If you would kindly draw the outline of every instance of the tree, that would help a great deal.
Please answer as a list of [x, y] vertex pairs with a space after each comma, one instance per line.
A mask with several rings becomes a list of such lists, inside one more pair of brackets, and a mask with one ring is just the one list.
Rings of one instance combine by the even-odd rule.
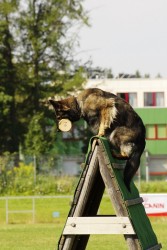
[[[72, 56], [73, 46], [76, 45], [73, 41], [73, 37], [70, 36], [68, 31], [75, 21], [79, 21], [81, 20], [86, 23], [87, 19], [85, 17], [81, 3], [83, 1], [73, 0], [28, 0], [26, 8], [20, 12], [19, 23], [20, 36], [19, 38], [21, 47], [18, 59], [21, 63], [26, 64], [29, 74], [28, 85], [30, 86], [29, 93], [29, 99], [31, 108], [37, 112], [40, 108], [40, 100], [62, 90], [63, 90], [65, 84], [69, 77], [69, 72], [68, 74], [69, 67], [73, 60]], [[60, 71], [65, 71], [63, 75], [59, 74]], [[52, 86], [48, 84], [52, 82]]]
[[19, 136], [17, 132], [18, 126], [16, 104], [17, 78], [17, 74], [15, 66], [13, 62], [13, 51], [15, 46], [15, 42], [11, 32], [13, 25], [11, 19], [13, 18], [12, 13], [14, 14], [17, 9], [17, 1], [8, 0], [8, 1], [4, 0], [0, 2], [0, 84], [1, 82], [0, 91], [0, 107], [1, 111], [0, 116], [0, 123], [2, 136], [0, 138], [0, 145], [1, 143], [0, 153], [4, 151], [8, 151], [13, 152], [18, 151], [18, 146]]
[[[0, 24], [1, 33], [0, 38], [1, 47], [0, 56], [0, 63], [1, 65], [0, 74], [2, 84], [0, 98], [0, 104], [6, 114], [0, 117], [1, 126], [7, 130], [6, 134], [9, 139], [6, 142], [6, 147], [1, 145], [2, 151], [6, 150], [11, 152], [18, 151], [19, 144], [25, 144], [26, 133], [30, 133], [31, 124], [35, 116], [42, 112], [43, 115], [40, 132], [46, 140], [48, 145], [51, 138], [51, 131], [47, 130], [49, 126], [50, 122], [53, 118], [50, 111], [43, 105], [43, 101], [49, 97], [60, 93], [64, 90], [69, 90], [74, 85], [80, 85], [83, 81], [79, 69], [74, 75], [70, 74], [72, 66], [74, 63], [72, 52], [77, 40], [72, 31], [72, 27], [77, 23], [81, 23], [87, 24], [87, 17], [82, 6], [83, 1], [75, 0], [28, 0], [24, 2], [20, 0], [2, 0], [0, 4], [0, 15], [1, 19]], [[2, 133], [2, 144], [5, 144], [5, 138]], [[60, 72], [64, 72], [62, 75]]]
[[135, 73], [135, 77], [137, 78], [141, 78], [141, 75], [139, 71], [137, 70]]
[[[31, 121], [29, 125], [28, 131], [26, 135], [26, 141], [25, 139], [26, 148], [26, 152], [31, 155], [35, 155], [38, 156], [41, 154], [46, 153], [50, 149], [53, 144], [53, 140], [55, 139], [55, 128], [53, 125], [51, 128], [51, 126], [46, 129], [45, 127], [46, 126], [42, 124], [45, 123], [45, 118], [43, 113], [42, 112], [38, 112], [33, 116]], [[49, 138], [46, 137], [50, 136], [49, 137]], [[53, 137], [52, 135], [53, 133]]]
[[156, 77], [157, 78], [162, 78], [161, 74], [159, 72]]
[[[80, 84], [84, 81], [80, 78], [78, 72], [71, 77], [70, 67], [73, 62], [72, 53], [75, 43], [68, 31], [75, 22], [81, 21], [85, 23], [87, 22], [81, 3], [82, 1], [74, 0], [76, 1], [60, 0], [29, 0], [25, 9], [20, 12], [19, 23], [21, 49], [19, 57], [19, 62], [27, 67], [29, 74], [27, 79], [28, 81], [26, 87], [29, 94], [25, 100], [28, 114], [35, 114], [42, 110], [45, 117], [51, 118], [47, 109], [42, 105], [42, 101], [50, 96], [56, 95], [64, 90], [69, 90], [75, 83]], [[43, 126], [42, 131], [44, 132], [49, 125], [48, 123], [49, 119], [45, 119], [42, 125]], [[45, 136], [45, 139], [49, 145], [50, 136]], [[59, 73], [64, 71], [64, 74]]]
[[149, 74], [145, 74], [144, 77], [145, 78], [150, 78], [150, 75]]

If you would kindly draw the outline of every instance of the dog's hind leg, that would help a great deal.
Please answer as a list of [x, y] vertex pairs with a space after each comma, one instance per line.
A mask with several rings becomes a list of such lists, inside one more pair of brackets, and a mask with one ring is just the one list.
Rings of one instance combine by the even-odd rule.
[[127, 160], [126, 165], [124, 171], [124, 182], [126, 186], [130, 193], [131, 190], [130, 187], [130, 183], [133, 177], [137, 171], [139, 167], [140, 163], [140, 159], [143, 151], [144, 150], [144, 146], [143, 148], [141, 148], [135, 151], [129, 159]]
[[131, 129], [124, 127], [117, 127], [111, 134], [109, 138], [110, 141], [114, 149], [114, 150], [118, 150], [120, 157], [119, 156], [120, 159], [127, 158], [127, 160], [124, 172], [124, 181], [127, 188], [130, 192], [130, 183], [132, 179], [139, 167], [140, 163], [140, 158], [145, 146], [145, 138], [140, 137], [137, 133]]
[[135, 134], [131, 129], [124, 127], [117, 127], [117, 128], [113, 130], [109, 137], [109, 141], [110, 141], [114, 149], [118, 151], [120, 155], [120, 157], [129, 158], [131, 154], [135, 145], [134, 140], [135, 142]]

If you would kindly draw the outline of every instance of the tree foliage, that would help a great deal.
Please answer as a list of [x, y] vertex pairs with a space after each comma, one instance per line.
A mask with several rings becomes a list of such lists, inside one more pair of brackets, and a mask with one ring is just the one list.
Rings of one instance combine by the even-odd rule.
[[46, 151], [51, 147], [50, 143], [55, 137], [52, 130], [48, 129], [53, 118], [51, 113], [43, 103], [48, 97], [69, 91], [76, 85], [80, 85], [83, 81], [80, 69], [71, 74], [72, 65], [74, 65], [73, 52], [76, 45], [76, 34], [73, 27], [80, 23], [87, 24], [87, 16], [82, 6], [82, 0], [29, 0], [25, 1], [19, 0], [0, 0], [0, 111], [0, 125], [1, 129], [0, 144], [1, 144], [0, 153], [7, 151], [11, 152], [15, 152], [19, 150], [19, 143], [30, 151], [34, 150], [39, 153]]
[[[18, 150], [18, 138], [19, 136], [17, 132], [18, 123], [17, 118], [16, 88], [17, 90], [17, 73], [16, 68], [13, 62], [13, 51], [15, 47], [15, 43], [14, 38], [11, 32], [13, 25], [11, 18], [12, 13], [14, 14], [17, 8], [17, 1], [1, 1], [0, 4], [0, 63], [0, 111], [1, 109], [0, 117], [1, 133], [2, 133], [0, 141], [1, 147], [0, 152], [7, 150], [13, 152]], [[13, 16], [13, 21], [15, 19]]]

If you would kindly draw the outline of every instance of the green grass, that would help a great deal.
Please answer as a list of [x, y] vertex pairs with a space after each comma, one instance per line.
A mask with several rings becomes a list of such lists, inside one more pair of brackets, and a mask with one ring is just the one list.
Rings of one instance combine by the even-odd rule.
[[[121, 235], [101, 235], [99, 236], [91, 236], [89, 242], [88, 247], [87, 245], [87, 250], [95, 250], [93, 249], [100, 250], [127, 250], [128, 248], [123, 236]], [[157, 241], [163, 245], [163, 249], [167, 249], [167, 239], [166, 235], [167, 219], [162, 218], [160, 219], [151, 219], [151, 223], [155, 233], [156, 233], [158, 239], [159, 240]]]
[[60, 232], [60, 225], [59, 227], [59, 231], [56, 225], [52, 224], [36, 224], [32, 225], [24, 224], [20, 224], [18, 225], [13, 225], [1, 226], [0, 229], [1, 246], [0, 249], [3, 250], [10, 250], [8, 249], [17, 250], [40, 250], [44, 250], [55, 249], [57, 238], [58, 240], [58, 235]]
[[[0, 249], [3, 250], [42, 250], [50, 250], [57, 249], [57, 243], [63, 227], [63, 224], [50, 224], [28, 224], [6, 225], [0, 226], [0, 233], [1, 245]], [[128, 250], [127, 245], [122, 235], [102, 235], [98, 236], [91, 236], [87, 246], [87, 250], [120, 250]], [[167, 240], [166, 235], [167, 219], [152, 219], [152, 225], [156, 234], [157, 234], [158, 240], [163, 245], [163, 249], [167, 249]]]
[[[36, 223], [32, 225], [32, 216], [24, 214], [12, 214], [8, 217], [11, 224], [7, 225], [5, 223], [5, 205], [4, 201], [0, 201], [0, 250], [22, 250], [26, 249], [37, 250], [50, 250], [57, 249], [57, 244], [65, 222], [70, 206], [69, 204], [71, 199], [67, 198], [60, 199], [41, 199], [37, 200], [36, 207]], [[99, 235], [97, 236], [91, 236], [88, 243], [87, 250], [128, 250], [127, 245], [122, 235]], [[167, 249], [166, 226], [167, 228], [167, 218], [152, 218], [151, 221], [154, 230], [157, 236], [159, 242], [163, 244], [163, 249]], [[19, 201], [13, 200], [9, 202], [9, 209], [28, 209], [32, 206], [29, 200], [21, 200]], [[113, 209], [110, 202], [108, 197], [104, 197], [99, 210], [99, 214], [114, 214]], [[52, 218], [52, 211], [60, 211], [60, 218]]]
[[[0, 249], [3, 250], [40, 250], [51, 250], [56, 249], [58, 240], [62, 229], [62, 225], [47, 224], [43, 224], [27, 225], [20, 224], [18, 225], [12, 225], [4, 226], [0, 227], [0, 231], [1, 245]], [[97, 249], [101, 250], [106, 249], [106, 250], [111, 249], [127, 249], [123, 236], [116, 236], [91, 236], [87, 248], [89, 250]]]
[[[61, 223], [65, 219], [68, 212], [70, 208], [70, 203], [72, 198], [68, 197], [70, 198], [51, 198], [43, 199], [45, 198], [36, 199], [35, 202], [35, 223]], [[8, 203], [8, 208], [10, 211], [13, 210], [32, 210], [32, 199], [24, 198], [26, 199], [9, 200]], [[10, 215], [9, 213], [9, 223], [13, 224], [24, 223], [31, 223], [33, 222], [31, 213], [24, 214], [20, 213], [16, 214], [15, 213], [11, 213]], [[5, 224], [6, 222], [5, 205], [5, 200], [0, 200], [0, 224]], [[60, 217], [58, 218], [53, 218], [52, 214], [56, 211], [60, 213]]]

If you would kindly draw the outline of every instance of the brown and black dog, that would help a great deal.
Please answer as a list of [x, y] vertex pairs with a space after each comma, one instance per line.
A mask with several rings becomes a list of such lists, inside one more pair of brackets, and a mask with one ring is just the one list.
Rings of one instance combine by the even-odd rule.
[[109, 139], [113, 149], [113, 152], [119, 152], [115, 156], [119, 158], [127, 159], [127, 160], [124, 172], [124, 182], [130, 192], [130, 182], [137, 170], [139, 166], [140, 162], [140, 158], [144, 150], [145, 146], [145, 127], [141, 119], [131, 106], [123, 99], [111, 93], [102, 90], [97, 88], [92, 88], [84, 90], [79, 94], [75, 97], [71, 96], [65, 99], [58, 101], [53, 100], [49, 100], [53, 106], [56, 112], [56, 116], [58, 121], [64, 118], [68, 119], [72, 122], [76, 121], [82, 118], [87, 122], [92, 132], [96, 135], [100, 136], [104, 136]]

